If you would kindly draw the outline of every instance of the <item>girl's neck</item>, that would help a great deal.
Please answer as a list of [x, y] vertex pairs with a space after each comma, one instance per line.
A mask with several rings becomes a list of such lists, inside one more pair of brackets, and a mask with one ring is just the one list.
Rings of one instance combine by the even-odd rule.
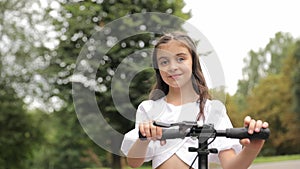
[[187, 103], [194, 102], [198, 100], [199, 96], [194, 90], [193, 88], [192, 90], [190, 89], [186, 90], [178, 88], [169, 88], [169, 91], [167, 95], [166, 96], [166, 100], [167, 102], [177, 106], [178, 105], [182, 105]]

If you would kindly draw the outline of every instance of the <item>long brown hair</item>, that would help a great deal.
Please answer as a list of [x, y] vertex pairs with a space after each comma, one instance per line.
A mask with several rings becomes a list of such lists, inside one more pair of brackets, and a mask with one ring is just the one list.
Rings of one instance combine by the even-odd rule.
[[155, 70], [156, 80], [156, 82], [153, 87], [150, 94], [149, 99], [153, 100], [157, 100], [168, 94], [169, 90], [169, 86], [164, 82], [161, 76], [158, 68], [157, 57], [157, 53], [158, 49], [161, 44], [165, 44], [172, 40], [175, 40], [183, 44], [189, 51], [192, 57], [192, 81], [193, 87], [195, 91], [199, 96], [199, 100], [198, 98], [199, 103], [200, 111], [197, 117], [197, 120], [199, 120], [201, 116], [204, 116], [204, 108], [206, 100], [211, 98], [209, 92], [204, 76], [202, 70], [197, 52], [195, 43], [194, 42], [189, 36], [182, 32], [173, 32], [164, 35], [160, 38], [154, 48], [154, 50], [152, 60], [153, 66]]

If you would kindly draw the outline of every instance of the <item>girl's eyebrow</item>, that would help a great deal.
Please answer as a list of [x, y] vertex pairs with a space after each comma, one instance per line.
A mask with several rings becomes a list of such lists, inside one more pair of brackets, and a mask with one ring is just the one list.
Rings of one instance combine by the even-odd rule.
[[158, 56], [158, 60], [163, 59], [168, 59], [168, 57], [164, 56]]
[[[177, 53], [174, 55], [172, 56], [176, 56], [187, 55], [187, 53], [185, 52], [181, 52]], [[161, 58], [163, 57], [167, 58], [169, 56], [161, 55], [157, 57]]]
[[179, 52], [181, 53], [177, 53], [176, 56], [182, 56], [182, 55], [186, 56], [188, 54], [184, 52]]
[[[185, 56], [188, 54], [185, 52], [180, 52], [174, 55], [172, 56]], [[161, 59], [167, 59], [168, 57], [169, 56], [160, 55], [162, 56], [158, 56], [158, 60]]]

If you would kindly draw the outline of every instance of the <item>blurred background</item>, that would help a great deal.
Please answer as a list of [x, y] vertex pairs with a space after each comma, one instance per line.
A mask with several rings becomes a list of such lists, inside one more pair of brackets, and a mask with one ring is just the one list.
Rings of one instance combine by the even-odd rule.
[[[75, 68], [77, 58], [84, 45], [94, 33], [100, 30], [107, 24], [121, 17], [131, 14], [145, 12], [160, 12], [174, 15], [188, 21], [193, 21], [193, 9], [188, 5], [189, 1], [176, 0], [157, 1], [153, 0], [31, 0], [0, 0], [0, 87], [0, 168], [7, 169], [30, 169], [109, 168], [126, 168], [126, 163], [123, 157], [105, 151], [91, 140], [81, 127], [76, 115], [72, 97], [72, 75]], [[249, 115], [269, 122], [272, 133], [259, 156], [275, 156], [300, 154], [300, 137], [299, 133], [300, 111], [300, 37], [294, 37], [288, 32], [280, 31], [272, 33], [265, 45], [258, 47], [247, 46], [248, 50], [239, 56], [243, 61], [240, 71], [242, 75], [230, 93], [226, 91], [227, 85], [222, 89], [210, 91], [216, 99], [225, 93], [226, 97], [223, 101], [226, 105], [228, 113], [235, 127], [241, 127], [244, 116]], [[101, 66], [97, 67], [97, 76], [95, 80], [99, 90], [94, 90], [98, 105], [106, 105], [101, 111], [111, 126], [121, 133], [125, 133], [134, 127], [134, 123], [120, 115], [113, 104], [110, 88], [111, 80], [117, 67], [126, 56], [137, 50], [141, 50], [153, 46], [153, 39], [158, 35], [146, 34], [119, 40], [101, 61]], [[130, 99], [135, 107], [143, 100], [147, 98], [151, 86], [153, 72], [149, 70], [144, 70], [133, 79], [130, 85]], [[153, 18], [148, 21], [158, 25], [163, 25], [167, 22], [158, 18]], [[231, 61], [231, 66], [235, 67], [235, 61], [229, 56], [224, 56]], [[108, 143], [120, 145], [113, 142], [113, 138], [107, 138]], [[194, 24], [198, 24], [201, 31], [201, 20], [197, 20]], [[126, 26], [138, 24], [133, 21]], [[222, 46], [218, 46], [216, 50], [221, 50]], [[129, 112], [134, 117], [134, 112]], [[107, 38], [108, 43], [112, 40]], [[220, 51], [218, 55], [223, 56]], [[229, 72], [233, 74], [240, 72]]]

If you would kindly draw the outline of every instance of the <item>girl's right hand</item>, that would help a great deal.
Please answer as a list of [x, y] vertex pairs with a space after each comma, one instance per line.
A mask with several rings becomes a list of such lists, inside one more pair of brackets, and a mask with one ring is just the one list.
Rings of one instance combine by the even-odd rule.
[[[147, 137], [148, 140], [152, 140], [154, 141], [158, 139], [161, 139], [162, 137], [162, 128], [157, 126], [153, 125], [153, 121], [148, 121], [150, 122], [144, 122], [139, 124], [139, 130], [144, 137]], [[161, 140], [161, 145], [163, 145], [167, 142], [165, 140]]]

